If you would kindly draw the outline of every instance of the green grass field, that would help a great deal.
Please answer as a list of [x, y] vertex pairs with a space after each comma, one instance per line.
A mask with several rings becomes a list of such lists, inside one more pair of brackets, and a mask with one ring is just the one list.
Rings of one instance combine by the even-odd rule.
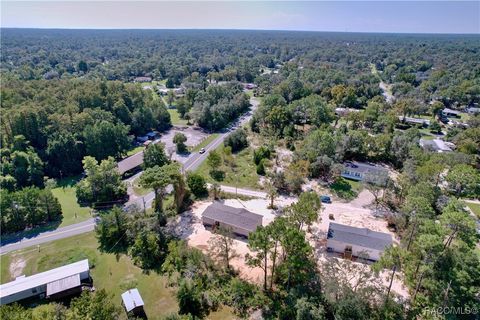
[[80, 207], [77, 201], [75, 185], [77, 178], [67, 178], [57, 182], [57, 187], [52, 190], [53, 195], [58, 199], [62, 208], [63, 215], [63, 219], [59, 227], [65, 226], [84, 221], [91, 217], [90, 213], [91, 209], [88, 207]]
[[480, 219], [480, 204], [477, 203], [465, 202], [467, 205], [478, 218]]
[[[215, 181], [210, 174], [210, 168], [207, 163], [207, 161], [204, 161], [197, 170], [196, 172], [204, 176], [209, 183], [217, 182], [223, 185], [236, 186], [240, 188], [257, 189], [257, 190], [262, 188], [258, 183], [260, 176], [256, 172], [256, 167], [253, 161], [253, 152], [251, 148], [247, 148], [234, 155], [236, 167], [235, 169], [236, 173], [233, 172], [231, 168], [223, 164], [220, 169], [225, 172], [225, 178], [221, 181]], [[217, 149], [219, 153], [224, 148], [222, 143]]]
[[[20, 274], [30, 275], [83, 259], [88, 258], [91, 266], [91, 274], [94, 285], [97, 289], [104, 289], [113, 296], [113, 300], [120, 308], [121, 304], [121, 293], [131, 288], [138, 288], [145, 303], [145, 311], [150, 319], [160, 319], [164, 316], [176, 312], [178, 308], [175, 296], [175, 289], [167, 285], [167, 278], [154, 272], [146, 273], [134, 265], [128, 256], [102, 253], [97, 250], [98, 243], [93, 232], [85, 234], [51, 242], [40, 246], [40, 253], [36, 247], [28, 248], [7, 254], [2, 256], [0, 263], [1, 267], [1, 282], [4, 283], [13, 280], [8, 269], [11, 262], [25, 261], [24, 269], [20, 270]], [[209, 316], [209, 319], [235, 319], [230, 309], [224, 308]], [[124, 313], [122, 319], [127, 319]]]
[[138, 196], [143, 196], [147, 194], [152, 191], [153, 191], [152, 189], [148, 189], [144, 188], [139, 185], [140, 177], [139, 177], [135, 179], [132, 184], [133, 184], [132, 187], [134, 191], [134, 193]]
[[202, 148], [206, 147], [209, 144], [216, 138], [220, 135], [217, 133], [215, 133], [208, 136], [201, 142], [195, 146], [191, 148], [190, 152], [197, 152]]
[[130, 156], [131, 156], [145, 149], [145, 146], [141, 145], [136, 147], [135, 147], [128, 151], [127, 153], [127, 157]]
[[174, 125], [187, 125], [187, 120], [181, 119], [179, 114], [177, 110], [175, 109], [168, 109], [168, 111], [170, 114], [171, 119], [171, 123]]

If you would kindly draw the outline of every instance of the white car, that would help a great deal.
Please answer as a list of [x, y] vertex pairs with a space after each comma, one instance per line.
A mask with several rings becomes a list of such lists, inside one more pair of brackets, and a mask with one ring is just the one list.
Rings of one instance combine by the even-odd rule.
[[205, 153], [206, 149], [205, 151], [205, 148], [201, 148], [199, 152], [201, 154]]

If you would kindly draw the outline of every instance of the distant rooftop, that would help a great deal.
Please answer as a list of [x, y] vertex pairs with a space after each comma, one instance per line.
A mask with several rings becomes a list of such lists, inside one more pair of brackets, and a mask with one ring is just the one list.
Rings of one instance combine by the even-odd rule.
[[398, 119], [403, 122], [419, 124], [424, 125], [430, 125], [430, 120], [421, 118], [408, 117], [398, 116]]
[[391, 234], [374, 231], [367, 228], [358, 228], [346, 225], [339, 224], [330, 222], [329, 227], [327, 238], [349, 244], [354, 244], [363, 247], [378, 250], [384, 250], [388, 246], [392, 245], [393, 242]]
[[440, 139], [426, 140], [428, 139], [420, 139], [419, 143], [422, 148], [429, 149], [439, 152], [450, 152], [453, 150], [452, 149], [449, 145], [449, 143], [447, 143]]
[[451, 114], [460, 115], [461, 112], [457, 110], [454, 110], [449, 108], [445, 108], [441, 111], [446, 114]]

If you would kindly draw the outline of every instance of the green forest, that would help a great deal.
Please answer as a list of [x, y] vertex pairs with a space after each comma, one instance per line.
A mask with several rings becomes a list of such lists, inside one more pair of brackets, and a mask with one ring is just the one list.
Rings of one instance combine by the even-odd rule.
[[[476, 204], [480, 196], [480, 38], [476, 35], [429, 35], [263, 31], [193, 30], [74, 30], [2, 29], [1, 50], [1, 202], [1, 234], [6, 235], [61, 221], [63, 210], [51, 190], [55, 180], [77, 177], [76, 196], [81, 205], [106, 204], [95, 232], [102, 252], [128, 255], [143, 271], [166, 275], [176, 289], [179, 312], [164, 319], [203, 319], [225, 304], [241, 319], [259, 311], [264, 319], [330, 320], [337, 319], [477, 319], [478, 313], [439, 315], [428, 311], [447, 307], [480, 310], [480, 286], [479, 215], [464, 202]], [[262, 283], [257, 285], [242, 279], [230, 264], [233, 258], [231, 230], [220, 230], [213, 236], [215, 251], [208, 255], [174, 236], [168, 225], [201, 198], [221, 199], [220, 185], [227, 169], [235, 172], [235, 159], [243, 149], [256, 170], [254, 176], [266, 181], [263, 186], [272, 210], [279, 195], [298, 199], [270, 224], [250, 234], [247, 245], [252, 254], [245, 258], [246, 265], [262, 269]], [[370, 177], [361, 185], [373, 195], [375, 206], [391, 213], [384, 218], [399, 240], [370, 269], [354, 270], [349, 261], [333, 259], [318, 269], [315, 250], [307, 236], [322, 209], [317, 193], [303, 189], [305, 182], [314, 180], [344, 202], [358, 196], [351, 183], [339, 176], [345, 162], [360, 161], [384, 166], [392, 173], [387, 177]], [[184, 173], [160, 143], [146, 147], [140, 187], [154, 191], [152, 211], [111, 206], [127, 201], [127, 185], [117, 170], [117, 162], [125, 158], [137, 138], [152, 131], [165, 132], [173, 127], [169, 108], [177, 111], [180, 118], [208, 133], [223, 133], [251, 109], [249, 94], [261, 100], [247, 125], [229, 134], [221, 147], [209, 152], [206, 160], [211, 186], [200, 173]], [[117, 319], [120, 312], [110, 303], [108, 295], [102, 291], [74, 299], [69, 309], [53, 304], [45, 316], [50, 319]], [[32, 310], [16, 305], [0, 308], [0, 315], [6, 319], [37, 319]], [[400, 273], [409, 296], [406, 300], [391, 291], [393, 279]], [[421, 143], [439, 139], [452, 148], [447, 152], [437, 152]], [[144, 87], [163, 83], [166, 89], [181, 89], [183, 93], [167, 95], [168, 104], [158, 90]], [[186, 136], [175, 135], [177, 151], [186, 152]], [[378, 273], [385, 272], [390, 282], [387, 290], [378, 283]], [[280, 149], [292, 159], [284, 168], [279, 160]], [[346, 268], [358, 276], [355, 280], [341, 271]], [[449, 109], [459, 115], [450, 117], [443, 113]], [[137, 76], [150, 79], [139, 84]], [[247, 93], [247, 83], [254, 89]]]

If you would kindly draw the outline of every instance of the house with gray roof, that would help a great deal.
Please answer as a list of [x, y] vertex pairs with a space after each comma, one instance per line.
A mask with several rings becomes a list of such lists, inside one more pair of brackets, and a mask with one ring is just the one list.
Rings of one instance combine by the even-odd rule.
[[388, 171], [384, 168], [379, 166], [366, 163], [362, 162], [345, 162], [343, 168], [341, 172], [341, 176], [347, 179], [358, 181], [362, 181], [366, 178], [371, 177], [380, 184], [386, 183], [388, 176]]
[[255, 231], [257, 227], [262, 225], [263, 216], [258, 214], [253, 213], [243, 208], [230, 207], [219, 202], [214, 202], [206, 208], [202, 215], [202, 221], [204, 225], [213, 228], [222, 227], [231, 228], [233, 233], [239, 235], [248, 237], [249, 233]]
[[358, 228], [346, 225], [330, 222], [327, 237], [327, 251], [341, 253], [346, 257], [352, 257], [350, 256], [367, 258], [369, 260], [375, 261], [379, 260], [381, 255], [385, 249], [393, 244], [393, 240], [390, 234], [381, 232], [373, 231], [367, 228]]
[[398, 118], [400, 122], [409, 124], [414, 125], [419, 125], [423, 127], [428, 127], [430, 124], [430, 120], [427, 119], [410, 117], [398, 116]]

